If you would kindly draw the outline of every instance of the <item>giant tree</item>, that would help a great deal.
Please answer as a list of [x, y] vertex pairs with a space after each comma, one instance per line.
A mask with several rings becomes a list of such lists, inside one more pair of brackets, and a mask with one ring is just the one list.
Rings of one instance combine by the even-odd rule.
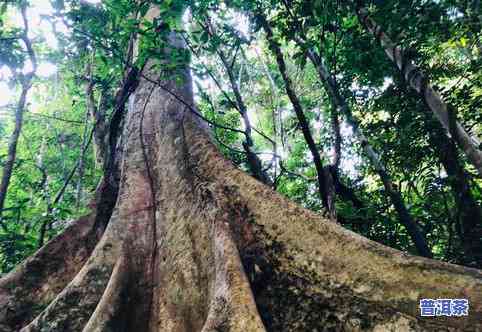
[[[220, 154], [213, 142], [208, 124], [194, 106], [187, 52], [181, 38], [166, 23], [168, 17], [179, 17], [184, 7], [173, 1], [172, 5], [143, 5], [143, 34], [138, 35], [136, 53], [145, 60], [140, 67], [129, 71], [137, 79], [135, 84], [124, 82], [119, 91], [115, 115], [123, 117], [110, 126], [105, 172], [88, 215], [79, 219], [0, 281], [0, 330], [5, 331], [302, 331], [319, 329], [380, 330], [419, 330], [449, 328], [475, 331], [481, 328], [482, 302], [482, 273], [477, 270], [407, 255], [363, 238], [316, 214], [301, 208], [236, 168]], [[471, 314], [461, 317], [423, 318], [419, 316], [419, 298], [469, 298]], [[128, 105], [124, 112], [123, 104], [130, 93]], [[152, 29], [144, 29], [151, 22]], [[157, 40], [146, 40], [153, 35]]]

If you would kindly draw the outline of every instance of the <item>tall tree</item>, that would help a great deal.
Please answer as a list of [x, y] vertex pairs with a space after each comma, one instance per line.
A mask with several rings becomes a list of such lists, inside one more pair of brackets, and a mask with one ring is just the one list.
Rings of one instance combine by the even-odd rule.
[[[254, 149], [254, 144], [252, 132], [253, 130], [248, 114], [248, 109], [241, 94], [239, 83], [236, 79], [233, 69], [234, 64], [236, 60], [237, 50], [240, 46], [238, 40], [236, 48], [236, 52], [232, 57], [231, 62], [219, 45], [212, 45], [216, 50], [215, 52], [220, 59], [228, 78], [230, 86], [235, 98], [232, 102], [235, 106], [241, 117], [244, 125], [244, 133], [245, 139], [242, 145], [245, 153], [248, 166], [250, 171], [255, 178], [266, 184], [271, 185], [272, 182], [269, 176], [263, 168], [263, 164], [257, 155]], [[216, 29], [212, 23], [210, 17], [207, 15], [205, 22], [199, 22], [205, 32], [213, 39], [216, 35]], [[231, 100], [226, 92], [224, 95]], [[223, 89], [220, 85], [219, 89]]]
[[[335, 132], [335, 166], [340, 162], [338, 160], [340, 152], [338, 111], [344, 114], [347, 122], [351, 127], [355, 135], [361, 144], [364, 151], [372, 166], [376, 171], [382, 181], [383, 185], [397, 212], [400, 221], [406, 228], [420, 255], [427, 257], [433, 256], [425, 238], [417, 224], [410, 214], [406, 206], [400, 193], [393, 182], [390, 175], [366, 137], [361, 130], [358, 122], [353, 115], [349, 103], [344, 97], [340, 90], [335, 78], [335, 73], [331, 73], [322, 54], [318, 54], [307, 39], [305, 30], [298, 17], [294, 14], [289, 6], [288, 2], [284, 1], [283, 4], [292, 24], [293, 38], [301, 49], [302, 49], [315, 68], [319, 77], [321, 84], [325, 89], [328, 95], [332, 105], [331, 118], [333, 128]], [[333, 178], [338, 179], [336, 171]]]
[[332, 219], [336, 220], [335, 196], [336, 194], [332, 175], [328, 168], [323, 166], [323, 163], [319, 148], [315, 142], [309, 125], [298, 97], [295, 92], [292, 85], [291, 80], [287, 73], [285, 60], [280, 47], [274, 36], [273, 31], [269, 23], [263, 13], [259, 12], [255, 14], [256, 19], [266, 34], [269, 46], [275, 57], [285, 85], [286, 92], [291, 102], [302, 131], [304, 137], [306, 141], [313, 159], [316, 168], [319, 190], [324, 205]]
[[27, 17], [27, 4], [25, 1], [21, 1], [20, 8], [23, 25], [23, 30], [18, 38], [24, 42], [25, 50], [32, 67], [30, 71], [25, 74], [20, 72], [16, 73], [14, 67], [12, 69], [20, 82], [21, 86], [21, 93], [15, 109], [15, 125], [9, 141], [7, 160], [4, 166], [0, 186], [0, 225], [4, 226], [2, 220], [2, 214], [4, 209], [4, 205], [12, 174], [16, 158], [16, 154], [18, 142], [22, 128], [23, 122], [23, 118], [27, 102], [27, 95], [31, 87], [34, 76], [37, 69], [37, 59], [31, 41], [28, 36], [29, 32], [29, 23]]
[[[158, 52], [146, 57], [147, 61], [140, 71], [137, 84], [123, 90], [132, 91], [121, 135], [116, 129], [122, 121], [111, 127], [111, 135], [110, 162], [90, 214], [80, 219], [0, 281], [0, 326], [3, 331], [265, 331], [313, 330], [318, 329], [422, 330], [451, 328], [470, 331], [481, 329], [482, 301], [482, 272], [476, 270], [406, 255], [370, 241], [294, 204], [239, 170], [221, 156], [211, 139], [210, 130], [194, 105], [191, 80], [182, 38], [163, 24], [155, 27]], [[470, 315], [457, 318], [441, 317], [436, 320], [419, 317], [418, 300], [422, 298], [467, 298], [470, 303]], [[176, 8], [151, 6], [144, 15], [145, 22], [159, 22], [168, 17], [181, 17], [183, 5]], [[140, 37], [139, 57], [144, 54], [146, 42]]]
[[[406, 227], [420, 255], [427, 257], [432, 257], [432, 254], [425, 238], [416, 222], [414, 221], [407, 208], [400, 193], [393, 182], [390, 175], [381, 161], [379, 156], [370, 144], [367, 138], [363, 133], [360, 128], [359, 122], [354, 117], [350, 108], [349, 104], [340, 92], [338, 87], [327, 67], [324, 59], [317, 54], [314, 50], [309, 48], [306, 54], [317, 70], [321, 81], [332, 101], [335, 111], [339, 110], [344, 113], [347, 122], [352, 128], [371, 164], [379, 175], [384, 187], [392, 202], [398, 214], [400, 222]], [[305, 47], [305, 41], [299, 40], [301, 47]]]

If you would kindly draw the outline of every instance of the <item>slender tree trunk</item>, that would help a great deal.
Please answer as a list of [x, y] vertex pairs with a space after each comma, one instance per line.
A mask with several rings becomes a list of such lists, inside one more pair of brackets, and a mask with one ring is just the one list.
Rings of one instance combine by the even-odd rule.
[[396, 66], [400, 71], [409, 86], [417, 91], [432, 112], [435, 117], [448, 132], [476, 169], [480, 176], [482, 176], [482, 152], [480, 149], [480, 140], [476, 137], [471, 137], [456, 119], [456, 113], [450, 106], [446, 104], [438, 92], [433, 88], [428, 79], [418, 67], [409, 59], [405, 56], [405, 52], [400, 46], [395, 44], [385, 33], [380, 25], [379, 25], [369, 16], [367, 8], [359, 7], [357, 13], [359, 20], [366, 29], [375, 36], [380, 43], [388, 57]]
[[[51, 227], [53, 222], [52, 215], [53, 210], [57, 204], [61, 201], [68, 186], [71, 182], [74, 176], [78, 171], [79, 167], [81, 167], [86, 152], [92, 140], [94, 128], [89, 132], [84, 135], [85, 141], [82, 145], [79, 159], [69, 173], [66, 178], [62, 186], [55, 196], [53, 201], [48, 200], [47, 208], [46, 213], [46, 218], [43, 222], [41, 226], [39, 231], [38, 246], [40, 248], [44, 245], [44, 241], [48, 234], [47, 234]], [[88, 114], [85, 115], [88, 116]]]
[[96, 166], [102, 168], [105, 162], [107, 152], [108, 145], [106, 140], [108, 135], [108, 124], [106, 118], [107, 111], [110, 105], [110, 95], [108, 89], [103, 89], [100, 94], [98, 103], [94, 110], [94, 114], [91, 114], [92, 121], [94, 125], [94, 140], [93, 149]]
[[[92, 120], [94, 128], [93, 130], [94, 140], [93, 148], [95, 163], [97, 167], [101, 167], [104, 165], [107, 146], [106, 138], [108, 127], [107, 129], [106, 113], [109, 106], [109, 88], [105, 87], [102, 87], [97, 106], [94, 93], [95, 83], [93, 79], [94, 75], [94, 64], [96, 51], [95, 47], [91, 52], [89, 61], [86, 66], [86, 80], [85, 84], [86, 110], [86, 120], [85, 124], [87, 129], [87, 126], [89, 117]], [[129, 61], [131, 49], [129, 49], [127, 59], [128, 65], [131, 66]], [[87, 130], [86, 128], [83, 144], [85, 144], [87, 135]], [[79, 177], [82, 170], [83, 172], [83, 164], [79, 169]]]
[[3, 168], [2, 177], [0, 183], [0, 225], [3, 225], [2, 214], [8, 189], [16, 158], [16, 154], [17, 146], [23, 123], [23, 116], [25, 109], [27, 98], [27, 94], [31, 87], [32, 80], [35, 74], [37, 67], [37, 62], [35, 53], [28, 35], [29, 31], [29, 26], [27, 18], [27, 2], [22, 2], [20, 7], [23, 24], [23, 31], [20, 38], [25, 45], [28, 57], [32, 65], [32, 71], [26, 74], [18, 74], [22, 89], [18, 102], [16, 106], [14, 130], [10, 137], [7, 155], [7, 160]]
[[87, 142], [89, 138], [88, 136], [89, 118], [94, 116], [96, 112], [95, 108], [94, 87], [95, 85], [93, 79], [93, 64], [95, 56], [95, 48], [91, 53], [90, 58], [86, 65], [86, 69], [85, 96], [86, 110], [84, 120], [84, 127], [80, 152], [79, 161], [77, 169], [78, 177], [77, 181], [76, 194], [76, 208], [79, 209], [83, 196], [82, 183], [84, 175], [84, 168], [86, 152], [86, 148]]
[[333, 134], [334, 142], [334, 152], [332, 161], [332, 165], [338, 175], [339, 169], [341, 158], [341, 150], [342, 138], [340, 130], [340, 124], [338, 114], [338, 109], [332, 102], [333, 106], [330, 115], [331, 125]]
[[291, 81], [286, 71], [286, 66], [280, 46], [274, 39], [273, 31], [263, 14], [257, 14], [256, 18], [262, 27], [266, 34], [269, 46], [275, 56], [279, 69], [284, 81], [287, 94], [292, 104], [306, 142], [313, 158], [313, 161], [317, 172], [318, 184], [321, 198], [324, 206], [327, 210], [333, 220], [336, 220], [335, 199], [335, 191], [334, 182], [331, 173], [328, 168], [323, 167], [323, 165], [320, 153], [311, 133], [308, 121], [305, 116], [300, 102], [296, 94], [293, 89]]
[[234, 94], [238, 110], [242, 118], [244, 125], [244, 130], [246, 139], [242, 144], [246, 155], [249, 168], [254, 177], [265, 184], [272, 185], [272, 181], [263, 169], [262, 162], [253, 150], [252, 127], [248, 115], [248, 111], [239, 89], [239, 85], [236, 81], [232, 69], [226, 56], [222, 50], [218, 50], [218, 54], [225, 69], [228, 76], [231, 87]]
[[[366, 208], [365, 204], [359, 199], [353, 189], [343, 183], [340, 177], [340, 170], [339, 170], [341, 159], [341, 150], [342, 138], [340, 130], [340, 125], [338, 113], [339, 109], [332, 100], [332, 108], [330, 114], [331, 125], [334, 142], [334, 149], [331, 165], [325, 166], [330, 172], [333, 180], [333, 184], [336, 192], [340, 197], [346, 201], [352, 202], [353, 205], [356, 209], [361, 210]], [[364, 224], [368, 223], [365, 212], [359, 214], [365, 214], [364, 216], [361, 215], [352, 221], [356, 223], [360, 223], [360, 220], [364, 220]], [[349, 220], [340, 220], [342, 216], [338, 216], [338, 220], [343, 223], [351, 222]]]
[[31, 78], [22, 78], [22, 89], [20, 97], [18, 103], [16, 107], [15, 116], [15, 124], [14, 129], [10, 137], [8, 146], [7, 159], [4, 166], [1, 180], [0, 185], [0, 222], [3, 226], [2, 212], [3, 213], [5, 201], [8, 189], [16, 158], [16, 154], [18, 142], [23, 123], [23, 116], [25, 109], [27, 94], [30, 88], [30, 84]]
[[270, 97], [270, 101], [272, 108], [272, 115], [273, 129], [275, 136], [274, 152], [277, 156], [279, 155], [278, 146], [278, 137], [281, 144], [282, 151], [285, 151], [287, 146], [284, 131], [282, 109], [280, 105], [278, 92], [277, 87], [271, 74], [269, 68], [255, 47], [255, 52], [258, 58], [261, 62], [262, 67], [265, 74], [270, 84], [271, 90]]
[[[390, 175], [385, 168], [378, 155], [370, 144], [366, 136], [362, 133], [358, 122], [353, 116], [348, 103], [342, 95], [324, 63], [323, 59], [311, 49], [307, 49], [307, 53], [308, 57], [317, 70], [321, 81], [336, 108], [340, 110], [345, 114], [347, 122], [352, 128], [355, 135], [359, 140], [366, 155], [382, 181], [386, 192], [389, 196], [394, 207], [397, 212], [400, 221], [406, 228], [419, 254], [426, 257], [432, 257], [431, 251], [424, 236], [421, 232], [416, 222], [414, 221], [405, 205], [402, 196], [393, 183]], [[303, 47], [304, 43], [300, 39], [296, 41]]]
[[[42, 175], [42, 179], [39, 187], [42, 192], [43, 200], [45, 202], [47, 215], [42, 219], [44, 219], [40, 227], [38, 235], [38, 247], [40, 248], [43, 244], [43, 239], [45, 235], [46, 229], [47, 218], [49, 217], [51, 210], [51, 204], [52, 200], [49, 191], [49, 176], [47, 172], [44, 164], [44, 160], [45, 152], [47, 148], [47, 138], [43, 137], [38, 157], [36, 161], [36, 167], [41, 171]], [[50, 124], [47, 124], [47, 133], [50, 128]], [[28, 227], [30, 228], [30, 223], [27, 223]], [[27, 227], [25, 233], [27, 233]]]
[[[160, 81], [158, 72], [149, 63], [142, 71], [139, 83], [130, 99], [125, 125], [113, 159], [122, 158], [119, 180], [119, 191], [111, 187], [108, 172], [99, 188], [91, 214], [79, 220], [0, 281], [0, 331], [129, 331], [150, 332], [227, 331], [236, 332], [337, 330], [408, 331], [451, 329], [475, 331], [481, 328], [482, 302], [482, 271], [407, 255], [368, 240], [294, 204], [239, 170], [223, 158], [212, 142], [208, 127], [200, 119], [193, 105], [192, 88], [188, 69], [183, 70], [184, 85], [174, 80]], [[469, 316], [428, 318], [419, 317], [419, 298], [468, 298], [470, 305]], [[171, 47], [181, 47], [179, 40], [171, 34]]]
[[82, 136], [82, 140], [79, 159], [77, 170], [78, 180], [77, 178], [76, 193], [76, 208], [78, 209], [81, 205], [83, 198], [83, 190], [82, 186], [84, 175], [85, 162], [85, 158], [86, 146], [89, 139], [89, 132], [88, 128], [89, 124], [89, 112], [87, 111], [85, 115], [84, 127], [84, 131]]

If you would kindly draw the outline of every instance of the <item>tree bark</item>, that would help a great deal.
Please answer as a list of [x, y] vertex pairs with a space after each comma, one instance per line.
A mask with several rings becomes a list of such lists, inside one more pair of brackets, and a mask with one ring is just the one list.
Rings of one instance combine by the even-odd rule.
[[448, 105], [444, 101], [438, 92], [433, 88], [425, 74], [409, 59], [405, 56], [405, 52], [400, 46], [395, 44], [385, 33], [381, 27], [369, 16], [366, 8], [360, 7], [357, 10], [358, 19], [367, 30], [374, 35], [381, 45], [388, 57], [396, 66], [400, 71], [407, 84], [417, 92], [428, 106], [432, 112], [434, 116], [451, 136], [473, 165], [481, 177], [482, 175], [482, 152], [480, 149], [480, 140], [476, 137], [471, 137], [457, 120], [453, 109]]
[[[90, 215], [82, 218], [0, 281], [0, 331], [233, 331], [280, 331], [355, 330], [389, 331], [452, 330], [476, 331], [482, 327], [482, 271], [407, 255], [368, 240], [292, 203], [236, 168], [219, 153], [212, 141], [207, 125], [200, 120], [193, 105], [191, 80], [187, 69], [182, 71], [183, 85], [174, 80], [161, 81], [151, 61], [142, 70], [140, 81], [130, 100], [123, 133], [117, 151], [122, 156], [118, 196], [110, 186], [107, 174], [99, 188], [96, 202]], [[418, 302], [420, 298], [469, 298], [470, 316], [423, 318], [419, 316]], [[171, 34], [171, 47], [180, 47], [179, 39]], [[106, 204], [116, 197], [115, 206]]]

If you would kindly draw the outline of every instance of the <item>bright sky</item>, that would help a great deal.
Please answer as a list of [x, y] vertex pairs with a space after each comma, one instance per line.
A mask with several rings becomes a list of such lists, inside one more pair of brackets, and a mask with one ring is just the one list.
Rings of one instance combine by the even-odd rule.
[[[41, 18], [42, 15], [48, 15], [52, 14], [53, 10], [49, 0], [31, 0], [27, 13], [28, 20], [30, 25], [29, 37], [33, 39], [41, 37], [50, 48], [55, 49], [58, 47], [57, 39], [52, 29], [51, 23], [46, 20]], [[15, 101], [15, 89], [11, 89], [6, 82], [11, 78], [11, 74], [8, 68], [0, 63], [0, 108]], [[56, 73], [57, 69], [56, 65], [40, 59], [36, 74], [40, 77], [48, 77]], [[21, 15], [19, 11], [12, 8], [9, 14], [9, 20], [11, 24], [17, 27], [23, 27], [23, 23]], [[248, 27], [247, 18], [237, 15], [233, 19], [239, 30], [247, 37], [248, 32]], [[64, 33], [68, 33], [68, 29], [61, 23], [56, 24], [56, 30]], [[28, 60], [22, 72], [27, 72], [32, 69], [32, 65]], [[101, 0], [80, 0], [88, 3], [95, 4], [101, 3]], [[189, 13], [187, 10], [184, 19], [189, 18]], [[201, 82], [202, 86], [208, 82]]]
[[[55, 49], [59, 46], [50, 22], [42, 18], [42, 15], [50, 15], [53, 11], [49, 0], [31, 0], [27, 13], [30, 26], [29, 38], [37, 40], [40, 36], [51, 49]], [[16, 102], [16, 94], [15, 89], [11, 89], [7, 83], [11, 76], [9, 69], [0, 63], [0, 108], [6, 105]], [[230, 20], [234, 27], [244, 36], [248, 39], [250, 34], [248, 18], [242, 14], [234, 13]], [[36, 74], [40, 77], [48, 77], [56, 73], [57, 69], [56, 65], [40, 58]], [[211, 79], [203, 79], [195, 78], [203, 87], [207, 91], [211, 94], [216, 93], [217, 88]], [[18, 27], [23, 27], [23, 22], [20, 13], [12, 9], [9, 15], [10, 23]], [[342, 168], [351, 173], [355, 173], [354, 167], [359, 161], [348, 160], [344, 158], [342, 160]], [[252, 123], [256, 125], [258, 121], [255, 110], [249, 110], [248, 115]], [[346, 124], [342, 124], [343, 136], [348, 137], [352, 136], [351, 128], [347, 127]], [[62, 23], [56, 24], [56, 30], [68, 34], [68, 29]], [[32, 69], [32, 65], [28, 60], [22, 72], [27, 72]], [[101, 3], [101, 0], [80, 0], [93, 4]], [[182, 20], [187, 21], [191, 18], [187, 10]], [[382, 89], [385, 89], [391, 82], [387, 77]], [[2, 110], [0, 109], [0, 117], [2, 117]], [[271, 159], [270, 155], [264, 157]], [[35, 109], [35, 104], [31, 106]]]
[[[30, 0], [31, 5], [27, 11], [27, 15], [30, 27], [29, 38], [36, 39], [40, 37], [45, 40], [47, 46], [53, 49], [57, 49], [57, 40], [52, 30], [50, 23], [46, 20], [41, 18], [42, 15], [50, 15], [53, 11], [49, 0]], [[15, 102], [15, 89], [11, 89], [7, 83], [12, 76], [10, 70], [4, 65], [0, 64], [0, 107], [10, 104]], [[56, 73], [57, 69], [55, 65], [40, 58], [36, 74], [40, 77], [48, 77]], [[11, 25], [18, 27], [23, 27], [23, 23], [21, 15], [19, 11], [10, 7], [8, 20]], [[22, 71], [25, 73], [32, 69], [32, 63], [27, 61]], [[67, 33], [67, 28], [61, 25], [57, 25], [57, 30]]]

